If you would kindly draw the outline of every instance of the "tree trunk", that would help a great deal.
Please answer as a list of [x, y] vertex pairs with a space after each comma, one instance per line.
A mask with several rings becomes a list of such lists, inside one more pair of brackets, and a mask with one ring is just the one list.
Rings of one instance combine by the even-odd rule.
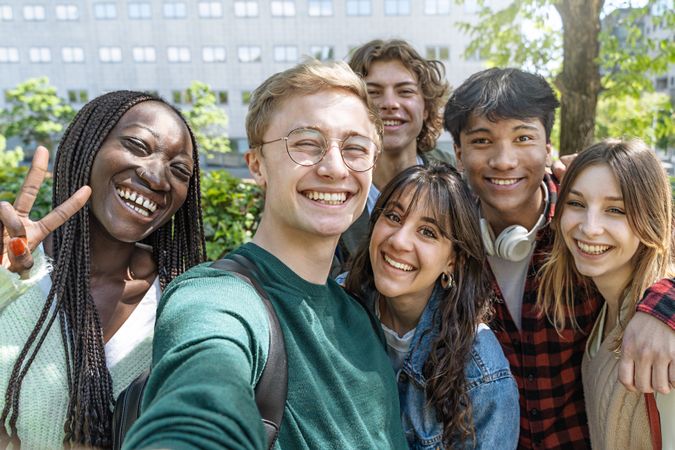
[[563, 26], [563, 68], [555, 83], [561, 94], [561, 112], [560, 155], [578, 152], [593, 143], [597, 100], [601, 87], [600, 69], [597, 60], [599, 53], [600, 13], [605, 0], [559, 0], [554, 4], [561, 17]]

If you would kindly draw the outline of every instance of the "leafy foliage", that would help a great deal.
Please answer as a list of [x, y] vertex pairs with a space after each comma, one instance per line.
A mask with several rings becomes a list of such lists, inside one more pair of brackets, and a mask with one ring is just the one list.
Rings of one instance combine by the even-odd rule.
[[224, 110], [217, 105], [216, 100], [216, 95], [207, 84], [194, 80], [187, 90], [187, 98], [192, 100], [192, 108], [184, 112], [185, 117], [192, 128], [201, 150], [208, 156], [214, 153], [225, 153], [230, 151], [230, 143], [226, 133], [228, 119]]
[[[0, 201], [14, 202], [16, 195], [19, 191], [28, 172], [28, 167], [24, 166], [16, 167], [1, 166], [0, 169]], [[37, 196], [30, 214], [30, 217], [34, 220], [42, 218], [51, 210], [52, 188], [52, 177], [48, 174], [43, 183]]]
[[56, 88], [50, 85], [47, 77], [29, 79], [19, 84], [5, 93], [6, 107], [0, 111], [0, 132], [8, 138], [17, 136], [26, 147], [30, 147], [40, 144], [45, 145], [51, 151], [62, 132], [75, 115], [73, 108], [57, 95]]
[[596, 137], [600, 138], [615, 137], [639, 137], [649, 145], [663, 148], [667, 148], [669, 144], [675, 144], [675, 119], [672, 114], [672, 108], [669, 97], [662, 93], [644, 93], [641, 97], [636, 98], [629, 95], [619, 96], [603, 95], [599, 101], [596, 119]]
[[237, 179], [224, 170], [215, 170], [203, 174], [201, 182], [203, 215], [206, 240], [207, 256], [211, 259], [216, 259], [243, 243], [250, 241], [258, 225], [263, 206], [263, 195], [261, 190], [257, 185]]
[[6, 138], [0, 133], [0, 167], [17, 167], [24, 157], [23, 149], [17, 147], [13, 150], [6, 150]]

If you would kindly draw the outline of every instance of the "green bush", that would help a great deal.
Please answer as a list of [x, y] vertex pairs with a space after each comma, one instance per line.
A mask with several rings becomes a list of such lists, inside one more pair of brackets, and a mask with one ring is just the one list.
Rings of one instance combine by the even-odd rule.
[[[28, 167], [22, 166], [18, 167], [8, 167], [0, 168], [0, 201], [5, 201], [13, 203], [16, 195], [20, 189], [28, 171]], [[52, 188], [52, 179], [49, 173], [43, 182], [30, 214], [30, 216], [34, 221], [43, 217], [51, 210]]]
[[[217, 259], [241, 244], [249, 241], [257, 228], [259, 216], [262, 210], [263, 198], [261, 190], [257, 185], [239, 180], [222, 169], [202, 174], [201, 188], [202, 192], [202, 205], [208, 259]], [[13, 202], [16, 194], [19, 190], [27, 172], [27, 167], [8, 168], [0, 168], [0, 201]], [[48, 176], [42, 186], [30, 215], [34, 219], [39, 219], [51, 210], [52, 178]]]
[[232, 176], [226, 170], [216, 170], [203, 173], [201, 183], [203, 216], [206, 241], [207, 257], [212, 260], [220, 257], [241, 244], [249, 241], [257, 228], [259, 218], [263, 205], [263, 197], [261, 189], [255, 184], [242, 181]]

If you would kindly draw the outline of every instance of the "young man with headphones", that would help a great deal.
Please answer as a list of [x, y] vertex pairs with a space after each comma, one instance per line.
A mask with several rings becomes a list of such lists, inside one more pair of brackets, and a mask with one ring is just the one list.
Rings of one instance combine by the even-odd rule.
[[[474, 74], [455, 90], [448, 102], [444, 114], [444, 125], [453, 136], [458, 164], [480, 203], [482, 234], [492, 275], [495, 315], [492, 326], [509, 361], [520, 390], [521, 418], [519, 448], [590, 448], [590, 444], [581, 379], [581, 363], [587, 337], [602, 306], [600, 297], [582, 298], [575, 307], [575, 316], [582, 330], [565, 329], [561, 336], [535, 304], [538, 286], [537, 271], [552, 249], [553, 233], [548, 224], [555, 211], [559, 183], [545, 171], [551, 163], [550, 135], [558, 102], [551, 87], [542, 77], [515, 69], [493, 68]], [[675, 316], [672, 305], [648, 304], [654, 300], [646, 300], [637, 308], [649, 314], [636, 314], [627, 327], [622, 352], [622, 364], [629, 368], [621, 380], [629, 388], [652, 392], [652, 372], [667, 370], [675, 371], [672, 355], [675, 348]], [[653, 386], [667, 394], [668, 386]], [[664, 315], [653, 311], [670, 311]]]

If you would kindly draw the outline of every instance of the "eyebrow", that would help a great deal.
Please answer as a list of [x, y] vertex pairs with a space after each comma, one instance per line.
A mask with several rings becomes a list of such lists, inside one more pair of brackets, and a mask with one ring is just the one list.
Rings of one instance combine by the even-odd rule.
[[[411, 80], [410, 81], [406, 81], [397, 83], [393, 86], [396, 88], [411, 86], [417, 88], [419, 87], [418, 83]], [[373, 87], [383, 87], [382, 83], [370, 81], [371, 82], [365, 82], [368, 87], [372, 86]]]
[[[613, 201], [622, 202], [624, 201], [623, 197], [611, 196], [605, 196], [604, 199], [605, 200]], [[584, 198], [584, 195], [580, 192], [573, 189], [571, 189], [569, 194], [573, 194], [579, 197]]]
[[[524, 130], [539, 132], [540, 131], [536, 126], [527, 124], [521, 124], [512, 128], [511, 131], [515, 131]], [[465, 131], [465, 134], [468, 135], [483, 132], [487, 133], [491, 133], [492, 131], [491, 129], [484, 127], [475, 127], [477, 128], [472, 128]]]
[[148, 127], [142, 124], [138, 123], [132, 123], [130, 124], [123, 129], [126, 130], [130, 128], [135, 127], [141, 128], [146, 130], [150, 133], [157, 139], [159, 140], [160, 138], [159, 134], [155, 131]]

